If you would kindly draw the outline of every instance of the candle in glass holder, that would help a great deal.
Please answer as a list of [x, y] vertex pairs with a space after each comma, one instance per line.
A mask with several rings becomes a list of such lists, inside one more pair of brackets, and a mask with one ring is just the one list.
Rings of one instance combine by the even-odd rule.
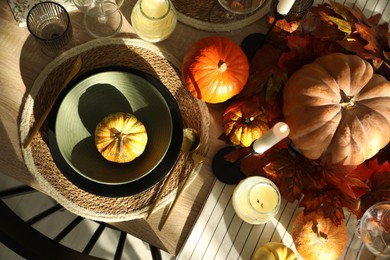
[[251, 224], [264, 224], [270, 220], [278, 213], [281, 202], [281, 196], [277, 187], [273, 182], [266, 178], [259, 176], [252, 176], [241, 181], [236, 187], [233, 193], [232, 201], [233, 207], [237, 215], [244, 221]]
[[263, 153], [283, 139], [287, 137], [290, 131], [288, 125], [282, 122], [278, 122], [268, 131], [262, 136], [260, 138], [253, 142], [252, 147], [255, 152], [259, 154]]
[[291, 9], [295, 1], [296, 0], [279, 0], [277, 7], [277, 12], [282, 15], [287, 15]]
[[131, 18], [131, 22], [133, 27], [135, 31], [139, 37], [146, 41], [153, 42], [158, 42], [163, 40], [170, 36], [176, 27], [177, 19], [176, 13], [175, 9], [170, 0], [138, 0], [134, 7], [132, 11]]

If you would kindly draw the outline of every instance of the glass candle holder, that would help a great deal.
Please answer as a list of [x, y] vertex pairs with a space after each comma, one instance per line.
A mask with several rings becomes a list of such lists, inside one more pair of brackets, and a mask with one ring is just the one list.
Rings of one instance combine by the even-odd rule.
[[146, 41], [153, 42], [159, 42], [165, 39], [171, 35], [174, 30], [176, 26], [177, 20], [176, 12], [170, 0], [138, 0], [134, 7], [132, 11], [131, 18], [131, 22], [133, 27], [135, 31], [139, 37]]
[[281, 195], [276, 185], [270, 180], [266, 178], [258, 176], [252, 176], [254, 177], [249, 177], [241, 181], [236, 187], [233, 193], [232, 201], [233, 207], [237, 215], [244, 221], [250, 224], [263, 224], [269, 221], [278, 213], [281, 202]]

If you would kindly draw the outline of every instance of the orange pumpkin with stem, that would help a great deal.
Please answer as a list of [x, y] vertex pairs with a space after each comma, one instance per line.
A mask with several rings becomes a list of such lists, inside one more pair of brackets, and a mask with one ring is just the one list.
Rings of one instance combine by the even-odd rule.
[[238, 44], [225, 37], [215, 36], [204, 38], [194, 43], [184, 56], [182, 67], [182, 76], [188, 90], [194, 97], [209, 103], [220, 103], [225, 101], [240, 93], [247, 81], [249, 76], [249, 64], [246, 56]]
[[343, 223], [337, 226], [333, 223], [331, 219], [324, 217], [322, 210], [318, 210], [306, 215], [305, 216], [303, 211], [299, 213], [293, 223], [292, 236], [295, 246], [299, 254], [306, 260], [335, 260], [342, 254], [347, 242], [347, 233], [345, 225]]
[[390, 83], [382, 75], [374, 74], [372, 66], [367, 62], [356, 55], [347, 55], [339, 53], [335, 53], [319, 58], [312, 63], [304, 66], [290, 77], [284, 88], [284, 96], [283, 113], [285, 121], [290, 127], [289, 137], [305, 156], [310, 159], [320, 159], [324, 164], [358, 165], [375, 155], [378, 151], [390, 142]]

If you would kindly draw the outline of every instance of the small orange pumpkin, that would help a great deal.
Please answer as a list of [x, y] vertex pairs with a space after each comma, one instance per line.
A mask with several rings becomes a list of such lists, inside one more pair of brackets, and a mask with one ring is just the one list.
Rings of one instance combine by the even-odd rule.
[[249, 73], [249, 64], [246, 56], [238, 44], [225, 37], [216, 36], [204, 38], [194, 43], [184, 56], [182, 67], [182, 74], [186, 87], [193, 96], [208, 103], [221, 103], [240, 93], [248, 79]]
[[324, 217], [321, 210], [319, 211], [315, 211], [309, 214], [304, 215], [303, 211], [298, 214], [293, 223], [292, 230], [292, 237], [296, 248], [299, 254], [306, 260], [335, 260], [342, 254], [347, 242], [347, 233], [345, 224], [343, 223], [337, 226], [328, 218]]
[[98, 124], [95, 130], [95, 143], [98, 150], [104, 158], [110, 161], [120, 163], [126, 163], [133, 160], [142, 154], [145, 149], [148, 139], [146, 130], [143, 124], [133, 115], [129, 113], [119, 112], [118, 113], [114, 113], [107, 116]]
[[269, 130], [268, 119], [267, 115], [264, 109], [257, 104], [256, 99], [247, 98], [242, 100], [237, 101], [230, 105], [225, 111], [223, 115], [223, 125], [225, 134], [230, 140], [233, 144], [244, 147], [249, 147], [253, 141], [261, 137], [265, 132]]

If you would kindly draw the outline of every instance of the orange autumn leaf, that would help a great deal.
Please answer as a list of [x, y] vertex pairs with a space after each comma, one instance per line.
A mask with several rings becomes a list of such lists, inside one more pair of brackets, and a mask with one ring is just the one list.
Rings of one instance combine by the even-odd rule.
[[329, 167], [325, 168], [323, 173], [324, 175], [324, 179], [331, 185], [337, 189], [344, 194], [356, 200], [363, 195], [369, 190], [369, 186], [365, 182], [373, 172], [373, 170], [369, 169], [363, 164], [357, 167], [355, 166], [346, 166], [336, 165]]

